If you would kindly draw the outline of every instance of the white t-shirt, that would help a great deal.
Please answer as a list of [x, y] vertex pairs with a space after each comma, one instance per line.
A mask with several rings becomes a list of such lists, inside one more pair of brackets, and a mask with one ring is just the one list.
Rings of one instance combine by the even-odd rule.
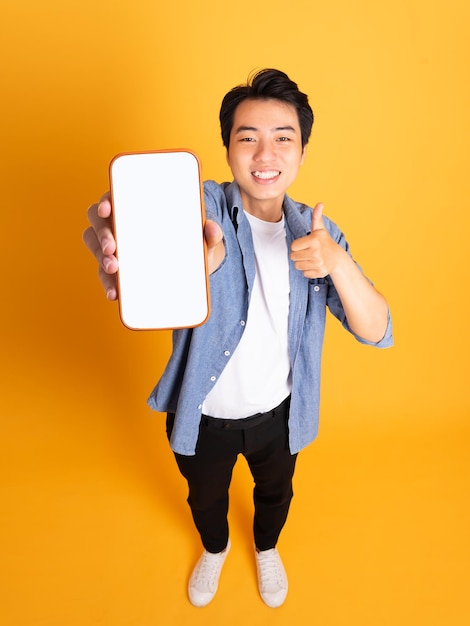
[[273, 223], [261, 220], [245, 212], [251, 227], [255, 254], [256, 272], [245, 331], [240, 342], [214, 387], [205, 399], [202, 410], [204, 414], [225, 419], [238, 419], [273, 409], [285, 399], [291, 391], [290, 364], [288, 348], [289, 280], [289, 267], [284, 215], [280, 222]]

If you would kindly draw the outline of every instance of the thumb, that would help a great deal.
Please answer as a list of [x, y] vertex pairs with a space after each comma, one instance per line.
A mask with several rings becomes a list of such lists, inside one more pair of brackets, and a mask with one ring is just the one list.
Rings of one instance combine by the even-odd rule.
[[323, 207], [324, 207], [323, 203], [318, 203], [314, 208], [312, 212], [312, 231], [319, 230], [324, 228], [323, 219]]
[[223, 237], [223, 232], [219, 225], [215, 222], [211, 220], [207, 220], [204, 226], [204, 237], [208, 248], [210, 249], [214, 247], [219, 244]]

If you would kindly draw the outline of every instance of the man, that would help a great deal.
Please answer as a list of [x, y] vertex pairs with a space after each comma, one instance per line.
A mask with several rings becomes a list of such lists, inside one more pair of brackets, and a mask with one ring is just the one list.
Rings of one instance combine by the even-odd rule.
[[[391, 324], [386, 301], [352, 259], [344, 234], [323, 213], [322, 203], [312, 209], [291, 200], [286, 193], [303, 163], [314, 117], [306, 95], [281, 71], [270, 69], [257, 73], [248, 84], [233, 88], [223, 99], [220, 115], [222, 136], [234, 181], [220, 185], [211, 181], [204, 184], [207, 221], [205, 228], [211, 286], [211, 317], [202, 327], [174, 331], [173, 351], [166, 369], [148, 401], [153, 409], [167, 413], [167, 433], [179, 468], [189, 487], [188, 501], [204, 550], [189, 580], [189, 600], [196, 606], [206, 606], [215, 595], [222, 566], [230, 548], [227, 518], [229, 484], [238, 454], [245, 455], [254, 479], [254, 541], [260, 594], [267, 606], [278, 607], [286, 600], [288, 580], [276, 545], [286, 520], [292, 496], [292, 483], [297, 453], [317, 436], [321, 353], [327, 307], [360, 342], [379, 347], [392, 346]], [[83, 238], [100, 263], [100, 276], [109, 299], [117, 299], [115, 243], [111, 229], [111, 206], [108, 194], [89, 209], [90, 226]]]

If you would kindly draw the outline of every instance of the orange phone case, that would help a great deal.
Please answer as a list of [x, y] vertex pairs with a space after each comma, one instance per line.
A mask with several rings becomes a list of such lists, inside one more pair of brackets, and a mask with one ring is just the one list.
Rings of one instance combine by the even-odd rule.
[[115, 156], [110, 163], [111, 200], [119, 266], [118, 281], [120, 317], [124, 325], [133, 330], [182, 328], [199, 326], [208, 320], [210, 312], [209, 280], [204, 232], [205, 215], [200, 162], [196, 154], [188, 150], [158, 150], [147, 152], [122, 153]]

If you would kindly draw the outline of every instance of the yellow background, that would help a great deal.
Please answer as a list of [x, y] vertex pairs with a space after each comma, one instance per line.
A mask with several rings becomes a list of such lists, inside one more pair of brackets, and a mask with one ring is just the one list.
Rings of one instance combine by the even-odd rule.
[[[469, 384], [468, 279], [470, 91], [469, 82], [469, 3], [465, 0], [356, 0], [305, 0], [258, 2], [119, 0], [2, 0], [0, 25], [1, 363], [0, 623], [9, 626], [145, 626], [169, 624], [318, 624], [324, 626], [460, 625], [469, 624]], [[200, 154], [204, 177], [222, 180], [229, 176], [219, 135], [217, 114], [222, 96], [253, 69], [269, 66], [284, 69], [310, 96], [316, 118], [308, 159], [291, 195], [310, 204], [322, 200], [328, 213], [346, 232], [356, 258], [391, 302], [397, 346], [382, 352], [360, 346], [331, 320], [325, 345], [321, 437], [300, 456], [291, 515], [280, 544], [290, 579], [289, 599], [279, 611], [266, 608], [258, 597], [251, 543], [251, 481], [243, 462], [235, 472], [230, 516], [233, 548], [223, 573], [218, 596], [207, 609], [195, 610], [186, 599], [186, 581], [200, 549], [185, 501], [186, 493], [165, 439], [162, 416], [151, 413], [144, 403], [170, 352], [169, 333], [131, 333], [119, 323], [116, 306], [105, 301], [95, 275], [96, 269], [81, 241], [87, 207], [107, 189], [107, 163], [120, 151], [188, 147]]]

